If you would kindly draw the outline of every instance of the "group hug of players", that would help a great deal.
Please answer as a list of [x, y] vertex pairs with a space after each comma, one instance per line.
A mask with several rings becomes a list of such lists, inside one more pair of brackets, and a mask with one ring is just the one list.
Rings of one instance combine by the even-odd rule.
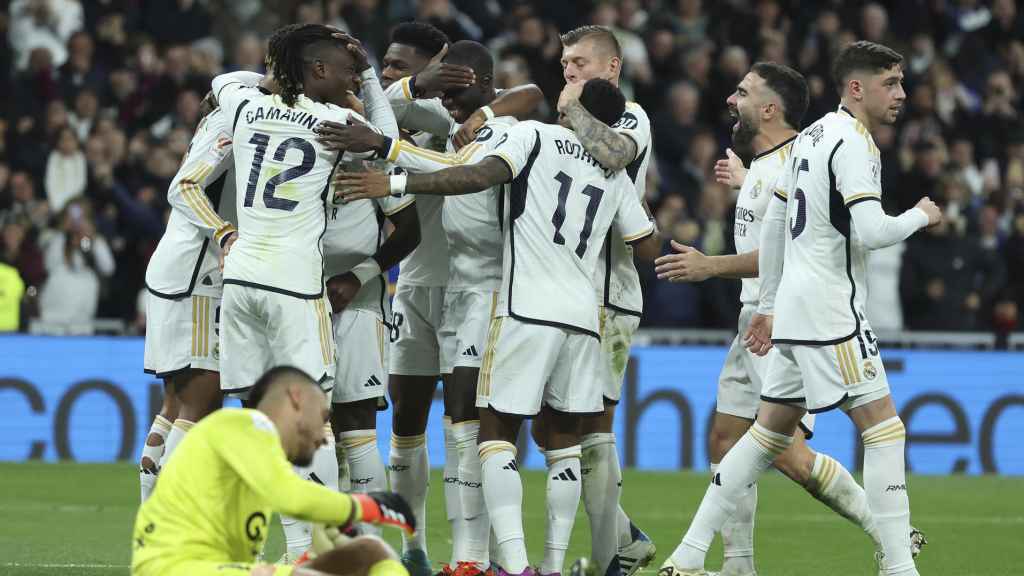
[[[623, 482], [611, 423], [643, 303], [635, 261], [653, 262], [663, 280], [694, 282], [713, 276], [743, 279], [740, 329], [721, 373], [712, 437], [712, 481], [687, 533], [658, 573], [667, 576], [704, 575], [704, 557], [716, 532], [724, 538], [724, 576], [754, 575], [753, 531], [758, 475], [772, 464], [874, 539], [880, 574], [917, 574], [913, 560], [925, 539], [911, 527], [903, 460], [904, 434], [864, 310], [866, 251], [899, 242], [941, 217], [928, 198], [896, 218], [882, 212], [879, 153], [870, 131], [895, 120], [904, 100], [900, 55], [881, 45], [858, 41], [845, 49], [834, 64], [843, 106], [800, 131], [809, 100], [801, 74], [781, 64], [756, 63], [727, 101], [735, 120], [733, 149], [716, 167], [716, 178], [737, 188], [736, 255], [710, 257], [676, 242], [667, 256], [643, 198], [652, 140], [649, 117], [617, 89], [622, 60], [619, 44], [609, 29], [588, 25], [562, 35], [565, 88], [558, 99], [558, 125], [527, 120], [544, 97], [535, 85], [496, 90], [491, 52], [474, 41], [449, 42], [439, 30], [416, 21], [395, 27], [379, 80], [358, 40], [325, 25], [291, 25], [277, 31], [268, 42], [266, 75], [238, 71], [214, 78], [207, 113], [167, 194], [173, 213], [148, 269], [145, 369], [167, 382], [164, 404], [151, 429], [139, 465], [143, 500], [133, 532], [133, 574], [316, 574], [431, 575], [424, 526], [429, 468], [424, 433], [438, 380], [444, 382], [444, 499], [454, 547], [441, 572], [458, 576], [560, 575], [579, 503], [582, 498], [591, 524], [591, 557], [573, 564], [573, 572], [630, 576], [655, 558], [655, 546], [618, 505]], [[534, 569], [526, 558], [516, 441], [525, 418], [548, 463], [544, 561]], [[863, 489], [838, 461], [808, 448], [815, 413], [838, 407], [846, 411], [863, 435], [865, 476]], [[259, 564], [270, 517], [280, 512], [288, 551], [281, 564]], [[376, 412], [388, 407], [392, 403], [392, 444], [386, 468], [377, 446]], [[382, 523], [405, 528], [401, 562], [376, 536]], [[385, 271], [401, 263], [392, 309]], [[239, 397], [246, 409], [219, 410], [225, 396]]]

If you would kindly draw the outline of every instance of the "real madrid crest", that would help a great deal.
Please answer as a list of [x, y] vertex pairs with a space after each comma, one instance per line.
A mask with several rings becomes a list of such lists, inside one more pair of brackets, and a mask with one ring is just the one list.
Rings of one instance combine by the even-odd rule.
[[758, 180], [754, 187], [750, 190], [750, 198], [756, 199], [760, 195], [762, 187], [762, 181]]
[[877, 376], [877, 371], [873, 364], [872, 360], [865, 360], [863, 366], [863, 373], [865, 377], [869, 380], [874, 380]]

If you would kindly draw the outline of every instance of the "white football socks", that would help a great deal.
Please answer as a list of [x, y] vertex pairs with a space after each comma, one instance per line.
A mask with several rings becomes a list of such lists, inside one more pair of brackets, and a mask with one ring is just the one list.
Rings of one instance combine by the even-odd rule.
[[[338, 440], [343, 446], [348, 460], [351, 488], [351, 493], [366, 493], [387, 490], [387, 478], [377, 441], [376, 429], [341, 432], [338, 436]], [[361, 527], [364, 533], [380, 537], [381, 531], [379, 526], [364, 524]]]
[[548, 448], [545, 452], [548, 471], [547, 482], [547, 531], [544, 556], [539, 572], [543, 574], [561, 573], [563, 566], [582, 492], [581, 447], [577, 445], [571, 447], [553, 450]]
[[[156, 414], [143, 446], [140, 462], [140, 469], [139, 473], [140, 481], [141, 501], [145, 502], [149, 497], [155, 485], [162, 455], [164, 451], [167, 437], [171, 430], [173, 424], [160, 414]], [[151, 445], [151, 439], [157, 443]]]
[[[586, 435], [582, 438], [582, 496], [589, 521], [591, 532], [591, 555], [598, 575], [604, 575], [616, 555], [620, 546], [619, 537], [619, 503], [621, 492], [621, 471], [614, 433], [594, 433]], [[625, 530], [629, 532], [628, 523]]]
[[678, 569], [702, 569], [706, 553], [710, 546], [716, 532], [720, 531], [724, 523], [736, 510], [739, 497], [771, 465], [775, 458], [789, 447], [793, 440], [792, 436], [771, 432], [756, 422], [728, 452], [715, 473], [698, 510], [686, 534], [671, 556], [671, 560]]
[[840, 515], [861, 527], [875, 542], [876, 548], [881, 549], [881, 544], [874, 518], [869, 508], [865, 491], [854, 479], [848, 470], [840, 463], [826, 454], [816, 453], [811, 476], [806, 488], [810, 494]]
[[[720, 530], [723, 542], [724, 563], [721, 572], [722, 576], [741, 575], [747, 575], [755, 573], [753, 557], [754, 520], [757, 504], [757, 485], [756, 483], [739, 496], [735, 513], [727, 519]], [[710, 466], [712, 479], [717, 472], [719, 465], [713, 462]]]
[[905, 428], [899, 417], [895, 416], [864, 430], [861, 434], [864, 446], [864, 486], [869, 508], [874, 517], [885, 558], [885, 573], [889, 576], [918, 576], [910, 548], [909, 531], [910, 511], [905, 472]]
[[446, 516], [449, 522], [452, 544], [450, 566], [455, 567], [459, 558], [463, 555], [462, 548], [464, 542], [465, 520], [462, 513], [458, 474], [459, 460], [457, 443], [452, 430], [452, 425], [449, 417], [445, 416], [443, 420], [445, 439], [445, 458], [443, 474]]
[[524, 537], [522, 517], [523, 489], [516, 459], [516, 448], [513, 444], [503, 441], [487, 441], [479, 444], [479, 454], [482, 466], [483, 491], [488, 513], [503, 562], [502, 567], [510, 574], [519, 574], [527, 568], [528, 564]]
[[477, 444], [479, 428], [479, 421], [474, 420], [452, 424], [452, 434], [458, 454], [458, 485], [461, 513], [464, 523], [464, 530], [462, 534], [462, 546], [459, 547], [461, 556], [456, 561], [474, 562], [486, 567], [489, 561], [490, 523], [485, 504], [482, 487], [482, 474]]
[[631, 526], [632, 522], [619, 503], [617, 512], [618, 514], [617, 528], [618, 534], [618, 548], [622, 549], [631, 544], [633, 540]]
[[390, 477], [392, 490], [404, 497], [409, 504], [417, 520], [417, 531], [410, 536], [403, 533], [403, 553], [413, 549], [426, 550], [426, 501], [429, 483], [429, 463], [425, 435], [421, 434], [414, 436], [402, 436], [392, 435], [389, 462]]
[[160, 469], [164, 467], [176, 448], [190, 429], [194, 426], [194, 422], [178, 418], [174, 422], [170, 432], [167, 437], [165, 444], [165, 448], [161, 457], [159, 465]]

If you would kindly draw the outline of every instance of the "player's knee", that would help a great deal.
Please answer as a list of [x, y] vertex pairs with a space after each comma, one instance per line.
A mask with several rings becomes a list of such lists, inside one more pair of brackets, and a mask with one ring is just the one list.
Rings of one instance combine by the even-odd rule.
[[813, 467], [814, 459], [814, 454], [803, 442], [796, 442], [785, 451], [775, 460], [774, 465], [780, 472], [795, 482], [805, 487], [810, 479]]
[[331, 424], [335, 432], [341, 432], [370, 429], [376, 429], [377, 398], [372, 398], [365, 400], [347, 403], [336, 403], [332, 405]]
[[716, 420], [716, 425], [713, 425], [709, 434], [709, 446], [713, 461], [717, 462], [721, 460], [724, 456], [735, 444], [739, 439], [742, 434], [738, 435], [727, 427], [718, 425]]

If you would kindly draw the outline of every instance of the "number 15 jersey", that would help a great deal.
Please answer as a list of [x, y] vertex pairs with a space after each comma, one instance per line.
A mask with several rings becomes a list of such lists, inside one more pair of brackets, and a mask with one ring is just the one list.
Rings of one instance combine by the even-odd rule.
[[514, 177], [500, 201], [499, 208], [503, 215], [504, 244], [502, 284], [496, 315], [513, 317], [524, 322], [561, 327], [599, 337], [599, 304], [593, 281], [602, 243], [614, 222], [625, 241], [633, 243], [654, 233], [654, 225], [648, 218], [632, 183], [625, 171], [609, 173], [587, 153], [573, 132], [561, 126], [528, 121], [512, 127], [489, 154], [506, 162]]
[[233, 132], [239, 235], [225, 262], [224, 283], [254, 287], [304, 299], [313, 299], [322, 296], [324, 285], [323, 239], [326, 225], [326, 205], [331, 179], [340, 158], [337, 152], [327, 150], [316, 140], [313, 128], [324, 119], [344, 124], [352, 117], [368, 123], [353, 111], [329, 104], [315, 102], [301, 94], [293, 107], [286, 106], [279, 96], [237, 83], [222, 83], [219, 77], [213, 80], [218, 101], [228, 117], [234, 119]]
[[785, 256], [782, 277], [775, 300], [774, 343], [818, 345], [840, 343], [861, 333], [865, 323], [864, 306], [866, 295], [866, 248], [860, 240], [851, 218], [850, 207], [860, 202], [881, 201], [879, 150], [865, 127], [845, 109], [829, 113], [801, 132], [792, 146], [791, 156], [772, 194], [786, 202]]

